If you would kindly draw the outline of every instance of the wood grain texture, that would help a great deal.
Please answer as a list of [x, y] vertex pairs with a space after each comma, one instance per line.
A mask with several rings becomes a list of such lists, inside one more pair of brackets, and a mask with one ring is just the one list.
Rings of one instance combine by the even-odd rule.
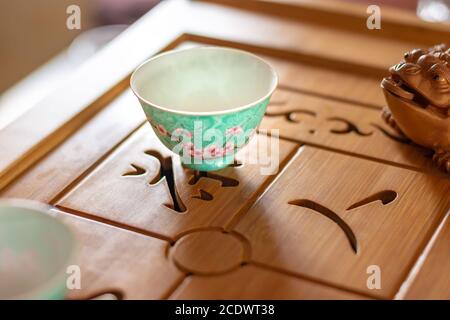
[[72, 136], [64, 141], [59, 148], [53, 151], [33, 167], [18, 178], [6, 188], [0, 192], [0, 197], [23, 198], [50, 203], [62, 191], [99, 160], [111, 149], [112, 149], [145, 121], [145, 117], [141, 107], [136, 99], [132, 94], [131, 90], [127, 90], [81, 128]]
[[225, 274], [205, 277], [199, 276], [189, 276], [170, 297], [170, 299], [211, 299], [215, 300], [220, 299], [311, 299], [337, 299], [341, 300], [350, 299], [364, 299], [364, 297], [354, 294], [332, 288], [308, 281], [285, 275], [251, 265], [247, 265], [236, 270]]
[[[202, 39], [213, 44], [217, 41], [223, 44], [229, 41], [243, 44], [262, 53], [269, 53], [341, 70], [350, 70], [379, 77], [383, 74], [388, 66], [396, 62], [401, 54], [413, 47], [417, 46], [417, 42], [401, 41], [381, 38], [367, 39], [364, 35], [346, 30], [336, 30], [318, 25], [311, 25], [278, 17], [271, 17], [213, 4], [183, 0], [164, 1], [137, 23], [128, 29], [97, 55], [87, 62], [56, 91], [16, 121], [0, 131], [0, 146], [2, 150], [0, 161], [0, 188], [2, 188], [65, 140], [125, 89], [128, 84], [128, 78], [133, 69], [147, 58], [165, 49], [174, 47], [186, 39]], [[141, 41], [150, 37], [153, 41]]]
[[446, 221], [444, 224], [431, 248], [430, 252], [425, 256], [425, 260], [418, 273], [406, 293], [405, 298], [408, 299], [450, 299], [450, 279], [449, 275], [450, 269], [450, 220], [447, 215]]
[[55, 211], [58, 215], [73, 231], [79, 245], [79, 252], [72, 264], [80, 266], [81, 276], [81, 290], [69, 290], [67, 299], [86, 299], [105, 293], [118, 292], [122, 299], [160, 299], [168, 295], [171, 291], [184, 276], [164, 255], [166, 242], [161, 240], [144, 236], [124, 230]]
[[[156, 137], [149, 125], [145, 125], [72, 191], [58, 202], [58, 206], [139, 228], [166, 238], [175, 238], [178, 234], [192, 229], [209, 226], [224, 226], [240, 211], [246, 209], [267, 186], [273, 176], [261, 174], [260, 168], [268, 167], [267, 163], [255, 164], [256, 158], [246, 158], [250, 151], [263, 143], [268, 143], [265, 137], [256, 138], [237, 156], [237, 160], [243, 162], [242, 166], [226, 168], [216, 172], [210, 177], [195, 177], [192, 171], [183, 169], [178, 158], [170, 158], [172, 154]], [[279, 155], [281, 166], [298, 147], [293, 143], [280, 141]], [[173, 179], [168, 176], [161, 177], [161, 162], [171, 163], [174, 175]], [[180, 201], [173, 201], [178, 197], [172, 197], [168, 181], [173, 180]], [[167, 160], [159, 161], [150, 154], [156, 151]], [[201, 189], [212, 196], [211, 200], [202, 200]], [[185, 211], [176, 208], [175, 202], [181, 207], [185, 207]]]
[[199, 275], [209, 275], [225, 273], [233, 269], [237, 268], [248, 260], [250, 254], [247, 242], [239, 234], [223, 232], [220, 228], [206, 228], [189, 233], [178, 240], [170, 251], [170, 255], [172, 260], [179, 268], [187, 273]]
[[[422, 253], [450, 206], [450, 180], [429, 169], [429, 161], [418, 148], [400, 142], [378, 117], [384, 102], [378, 83], [390, 65], [397, 62], [404, 52], [442, 35], [449, 35], [448, 30], [387, 13], [388, 35], [368, 35], [355, 21], [365, 21], [366, 13], [329, 4], [325, 6], [309, 0], [271, 2], [216, 0], [229, 6], [200, 1], [171, 0], [164, 2], [117, 38], [64, 83], [59, 90], [0, 132], [0, 196], [29, 198], [55, 204], [66, 222], [73, 227], [80, 238], [81, 254], [78, 261], [85, 273], [82, 291], [70, 293], [69, 298], [166, 298], [175, 290], [171, 298], [322, 298], [393, 298]], [[140, 126], [144, 118], [137, 101], [128, 90], [128, 80], [133, 69], [149, 56], [180, 45], [225, 45], [257, 53], [273, 64], [280, 76], [280, 84], [257, 137], [238, 157], [234, 165], [215, 173], [196, 173], [183, 169], [177, 158], [161, 145], [148, 125]], [[447, 225], [438, 238], [406, 297], [447, 297], [448, 271]], [[249, 151], [262, 150], [270, 140], [262, 135], [265, 128], [281, 130], [279, 175], [263, 175], [260, 170], [271, 166], [266, 161], [255, 165], [256, 155]], [[367, 289], [367, 266], [380, 265], [382, 289]], [[421, 35], [416, 38], [405, 34], [407, 26]], [[314, 20], [325, 16], [334, 16], [330, 22]], [[433, 32], [428, 40], [423, 34], [424, 30]], [[267, 12], [268, 6], [276, 6], [275, 12]], [[298, 17], [313, 13], [309, 20]], [[192, 274], [177, 288], [187, 274]]]
[[[337, 61], [342, 64], [355, 67], [362, 66], [358, 71], [365, 72], [372, 72], [372, 75], [379, 75], [387, 70], [387, 67], [397, 62], [399, 56], [413, 47], [421, 44], [416, 41], [402, 41], [398, 39], [393, 39], [377, 37], [368, 37], [363, 33], [320, 25], [314, 25], [297, 20], [293, 20], [236, 9], [231, 7], [200, 2], [193, 2], [189, 20], [185, 25], [188, 34], [238, 42], [248, 45], [260, 46], [263, 54], [264, 48], [281, 49], [286, 53], [299, 53], [305, 57], [322, 58], [322, 63], [327, 64], [330, 60]], [[214, 22], [205, 27], [205, 16]], [[366, 12], [360, 12], [361, 16], [367, 17]], [[224, 25], [233, 27], [223, 29]]]
[[434, 167], [431, 160], [430, 151], [412, 144], [408, 139], [385, 124], [381, 117], [381, 111], [377, 109], [304, 94], [294, 90], [285, 90], [281, 88], [275, 92], [260, 128], [265, 129], [279, 129], [281, 137], [292, 139], [301, 143], [323, 146], [329, 148], [400, 164], [422, 170], [427, 170], [437, 174], [441, 174], [439, 170]]
[[367, 106], [371, 108], [380, 108], [385, 105], [385, 102], [383, 94], [379, 87], [380, 80], [377, 78], [360, 75], [347, 70], [347, 72], [339, 71], [317, 65], [317, 66], [308, 64], [301, 61], [288, 61], [280, 59], [276, 59], [269, 56], [261, 56], [274, 66], [279, 77], [279, 89], [292, 89], [307, 94], [328, 99], [346, 102], [358, 105]]
[[[16, 179], [6, 188], [0, 192], [0, 196], [32, 199], [45, 202], [49, 202], [81, 175], [86, 170], [138, 126], [146, 120], [137, 100], [128, 89], [110, 103], [100, 112], [85, 124], [72, 136], [67, 139], [56, 149], [22, 175]], [[356, 104], [368, 105], [373, 107], [382, 106], [384, 99], [378, 87], [378, 80], [349, 73], [342, 73], [301, 63], [287, 62], [280, 59], [262, 56], [275, 67], [280, 79], [281, 86], [292, 87], [313, 96], [319, 96], [329, 99], [329, 104], [334, 104], [335, 100], [351, 101]], [[276, 92], [272, 101], [276, 103], [285, 101], [285, 90], [281, 89]], [[271, 123], [267, 118], [263, 125], [280, 128], [283, 135], [286, 126], [279, 127], [280, 122]], [[203, 44], [187, 41], [178, 46], [182, 48], [200, 46]], [[319, 86], [324, 77], [330, 80], [329, 84]], [[369, 110], [370, 114], [374, 115], [377, 113]], [[287, 136], [295, 138], [295, 134]], [[423, 158], [418, 154], [416, 157]], [[295, 97], [295, 93], [291, 94]]]
[[[369, 161], [303, 146], [301, 152], [277, 181], [249, 212], [243, 216], [234, 230], [245, 236], [251, 242], [252, 260], [283, 270], [331, 282], [344, 288], [350, 288], [382, 298], [393, 298], [416, 259], [450, 205], [450, 184], [447, 180]], [[378, 290], [370, 290], [366, 285], [368, 275], [366, 271], [370, 265], [379, 265], [382, 273], [382, 287]], [[371, 196], [391, 190], [398, 194], [394, 200], [387, 195], [380, 195], [370, 200]], [[318, 208], [322, 206], [333, 212], [334, 216]], [[350, 229], [356, 239], [352, 239], [346, 228]], [[363, 200], [368, 198], [367, 205]]]
[[420, 20], [414, 13], [385, 5], [381, 5], [382, 18], [380, 30], [371, 30], [366, 27], [366, 20], [369, 15], [366, 10], [371, 3], [350, 3], [345, 1], [327, 0], [204, 0], [209, 2], [218, 3], [251, 11], [288, 18], [295, 21], [299, 21], [326, 26], [333, 29], [340, 29], [347, 30], [363, 34], [368, 38], [372, 39], [378, 37], [417, 42], [419, 41], [428, 46], [433, 45], [447, 38], [450, 31], [450, 27], [444, 23], [432, 23]]

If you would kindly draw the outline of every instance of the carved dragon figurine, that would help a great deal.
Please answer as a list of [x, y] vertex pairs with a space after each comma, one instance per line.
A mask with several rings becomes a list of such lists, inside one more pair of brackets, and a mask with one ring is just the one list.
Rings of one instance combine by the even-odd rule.
[[405, 54], [403, 60], [389, 69], [390, 75], [382, 80], [381, 84], [388, 106], [383, 109], [382, 116], [389, 125], [405, 135], [415, 143], [434, 150], [433, 161], [445, 172], [450, 173], [450, 49], [447, 45], [441, 44], [428, 49], [415, 49]]

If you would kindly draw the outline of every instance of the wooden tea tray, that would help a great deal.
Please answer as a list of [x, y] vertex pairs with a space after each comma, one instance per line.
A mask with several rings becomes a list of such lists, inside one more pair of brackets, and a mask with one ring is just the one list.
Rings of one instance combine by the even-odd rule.
[[[305, 0], [289, 1], [194, 1], [172, 0], [165, 1], [141, 19], [67, 79], [58, 90], [0, 132], [0, 196], [33, 199], [54, 205], [57, 212], [74, 230], [81, 244], [81, 251], [76, 262], [82, 270], [82, 289], [68, 292], [70, 299], [87, 299], [106, 293], [125, 299], [264, 298], [301, 299], [375, 299], [450, 298], [450, 179], [434, 169], [427, 151], [410, 144], [385, 125], [379, 115], [385, 102], [378, 84], [388, 67], [397, 62], [405, 51], [450, 39], [450, 30], [443, 26], [429, 24], [394, 10], [382, 8], [382, 30], [367, 30], [366, 25], [366, 7], [328, 1]], [[280, 83], [259, 129], [280, 129], [280, 170], [274, 175], [264, 176], [259, 173], [260, 166], [244, 162], [247, 147], [237, 158], [236, 165], [198, 180], [173, 157], [173, 180], [187, 212], [174, 211], [166, 177], [157, 184], [151, 183], [160, 173], [161, 163], [172, 154], [161, 145], [146, 122], [140, 105], [129, 89], [129, 77], [134, 68], [147, 58], [159, 52], [173, 48], [199, 45], [223, 45], [252, 51], [271, 62], [280, 76]], [[381, 272], [381, 288], [369, 288], [366, 283], [375, 265]], [[256, 139], [271, 139], [261, 133]]]

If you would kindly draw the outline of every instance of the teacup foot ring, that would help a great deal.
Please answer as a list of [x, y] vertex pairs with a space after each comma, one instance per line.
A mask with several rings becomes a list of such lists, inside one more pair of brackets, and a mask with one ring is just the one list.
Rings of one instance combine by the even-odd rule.
[[216, 171], [227, 167], [233, 164], [234, 164], [234, 154], [232, 154], [227, 156], [215, 159], [205, 159], [197, 162], [199, 162], [200, 163], [196, 163], [195, 159], [193, 159], [188, 163], [184, 163], [182, 162], [183, 167], [193, 170], [200, 171]]

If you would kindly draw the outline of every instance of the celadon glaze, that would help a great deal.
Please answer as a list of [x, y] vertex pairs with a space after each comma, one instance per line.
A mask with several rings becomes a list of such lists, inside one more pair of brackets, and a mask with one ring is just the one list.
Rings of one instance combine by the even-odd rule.
[[151, 59], [140, 66], [134, 73], [131, 80], [131, 87], [138, 98], [149, 122], [158, 137], [165, 146], [180, 156], [183, 165], [195, 170], [210, 171], [220, 169], [233, 162], [235, 153], [249, 142], [261, 121], [272, 94], [277, 84], [277, 76], [273, 69], [265, 62], [252, 54], [239, 50], [217, 47], [202, 47], [169, 52]]
[[66, 291], [67, 268], [71, 263], [75, 250], [75, 243], [73, 235], [68, 228], [57, 219], [41, 209], [35, 208], [27, 202], [3, 201], [0, 205], [0, 284], [0, 299], [63, 299]]
[[[180, 146], [181, 150], [191, 157], [182, 163], [188, 167], [197, 170], [208, 171], [220, 169], [233, 162], [235, 152], [246, 145], [254, 133], [264, 114], [269, 101], [269, 97], [264, 100], [253, 107], [233, 113], [217, 115], [201, 116], [183, 115], [165, 112], [146, 104], [142, 104], [147, 118], [159, 139], [171, 150], [174, 150], [175, 146]], [[207, 141], [204, 139], [195, 140], [194, 133], [194, 129], [199, 127], [201, 126], [203, 132], [207, 132], [212, 129], [220, 133], [223, 140], [219, 143]]]

